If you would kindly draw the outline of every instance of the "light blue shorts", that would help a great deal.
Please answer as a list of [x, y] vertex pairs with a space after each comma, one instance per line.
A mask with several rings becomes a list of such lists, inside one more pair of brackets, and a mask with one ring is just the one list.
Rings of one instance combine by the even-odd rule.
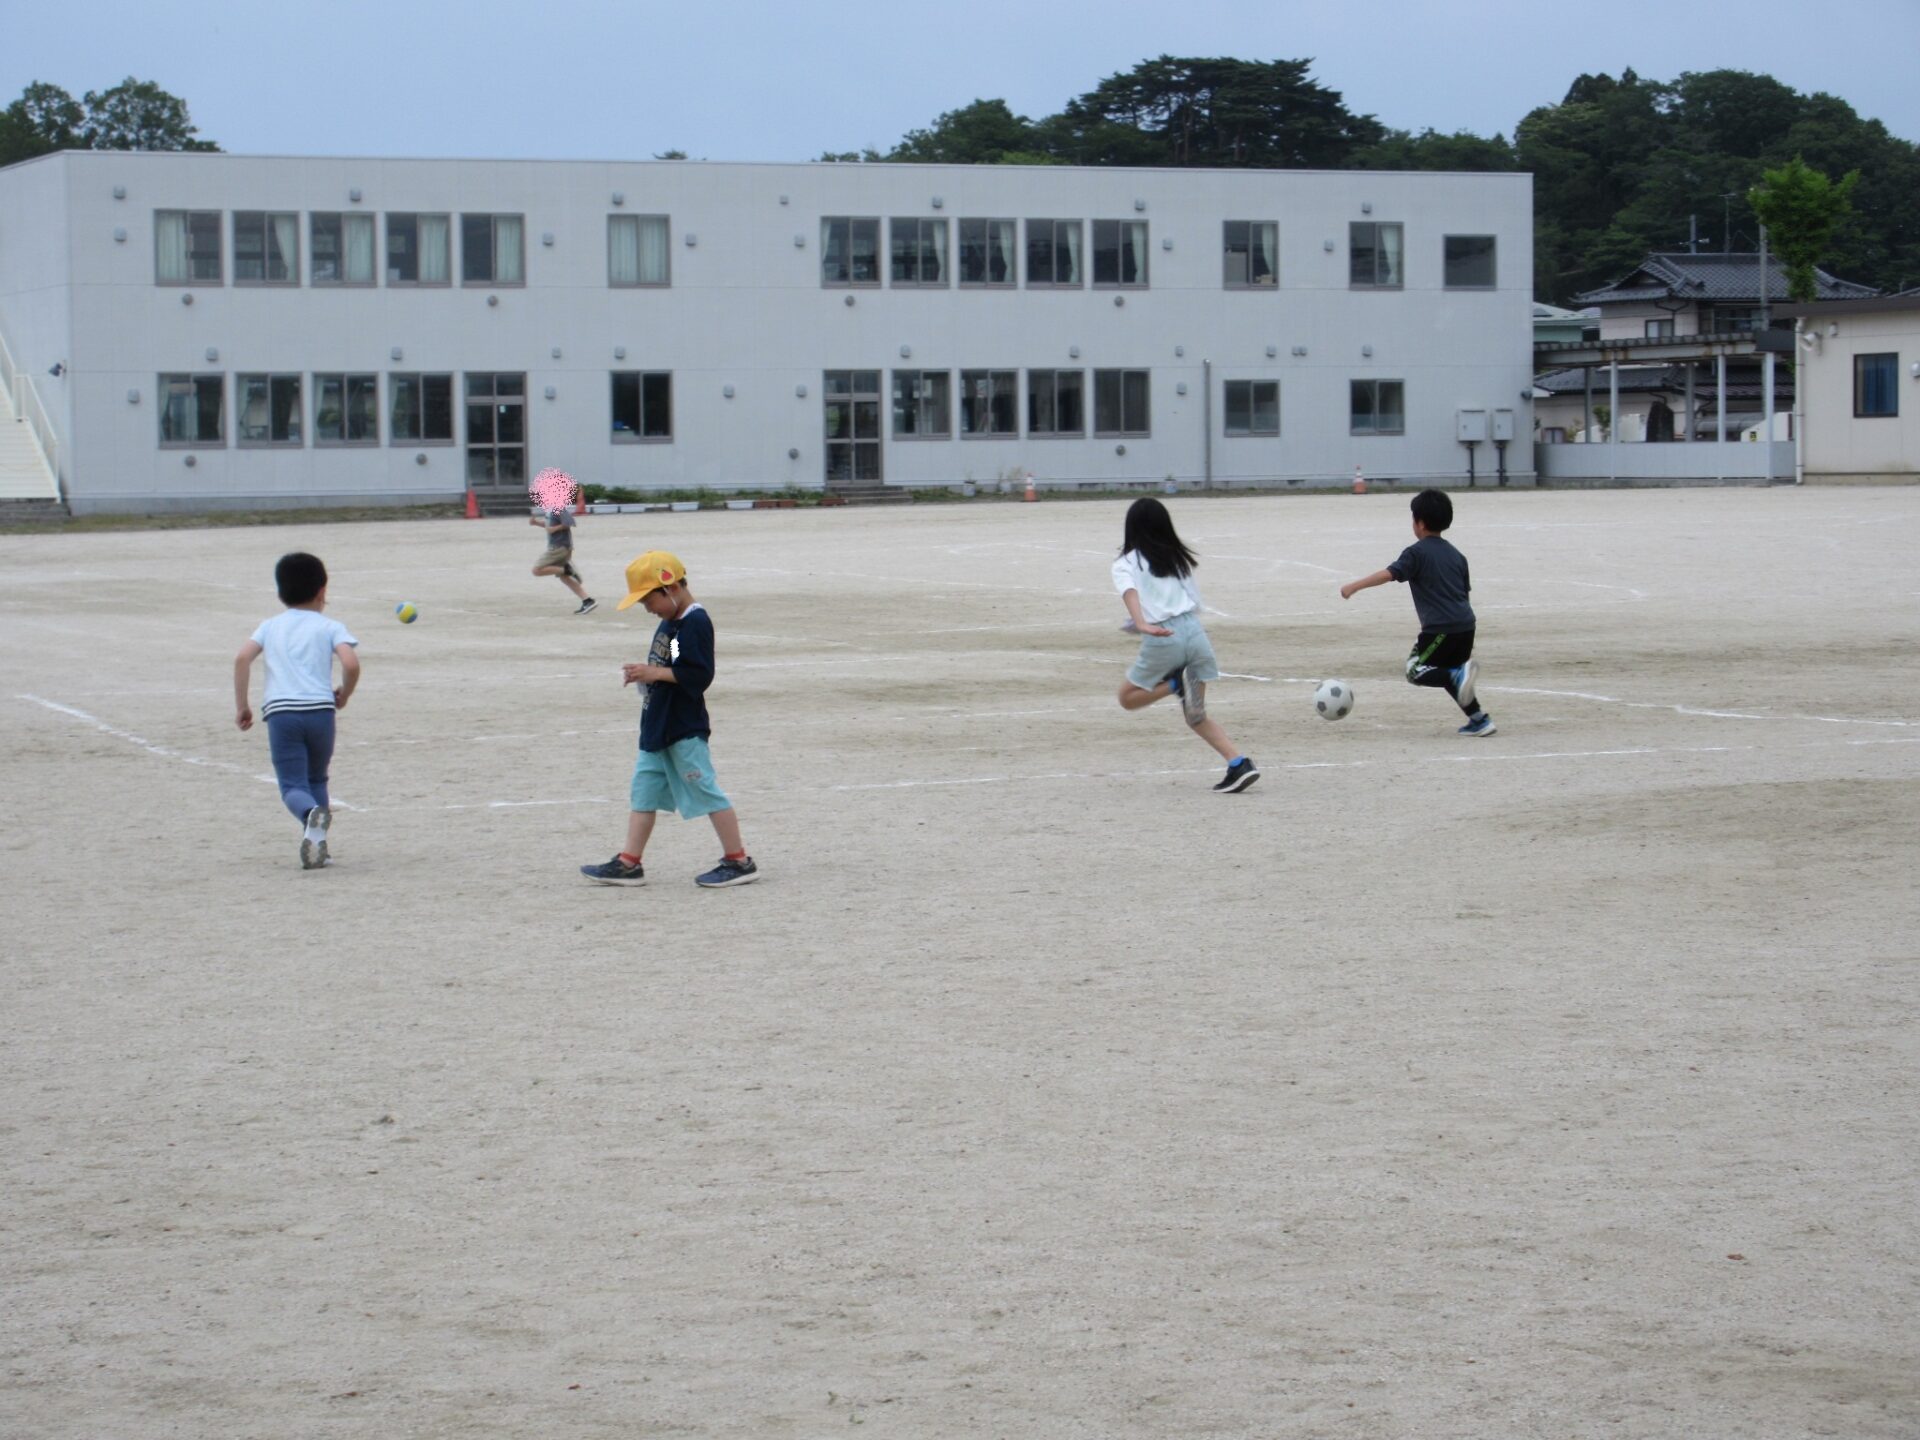
[[678, 740], [659, 753], [639, 750], [630, 788], [630, 809], [635, 812], [676, 811], [684, 818], [695, 818], [731, 808], [731, 801], [718, 787], [706, 739], [696, 736]]
[[1175, 670], [1190, 667], [1192, 680], [1204, 683], [1217, 680], [1220, 675], [1216, 657], [1204, 628], [1193, 611], [1160, 622], [1174, 633], [1168, 636], [1142, 635], [1137, 658], [1126, 674], [1128, 681], [1139, 688], [1151, 689]]

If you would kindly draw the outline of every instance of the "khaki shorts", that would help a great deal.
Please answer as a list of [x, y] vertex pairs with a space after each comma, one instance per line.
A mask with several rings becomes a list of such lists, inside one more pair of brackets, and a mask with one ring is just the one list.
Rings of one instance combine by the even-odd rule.
[[564, 547], [551, 547], [544, 551], [536, 563], [536, 568], [563, 567], [569, 574], [572, 570], [571, 563], [572, 549]]

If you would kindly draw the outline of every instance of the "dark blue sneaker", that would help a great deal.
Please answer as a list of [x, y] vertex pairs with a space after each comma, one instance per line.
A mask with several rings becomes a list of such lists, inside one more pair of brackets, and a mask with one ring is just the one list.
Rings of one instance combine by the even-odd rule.
[[757, 866], [749, 856], [738, 860], [723, 858], [712, 870], [696, 876], [696, 883], [703, 888], [719, 888], [750, 883], [758, 878]]
[[1260, 777], [1260, 773], [1253, 761], [1247, 757], [1243, 757], [1230, 765], [1222, 780], [1212, 787], [1216, 793], [1237, 793], [1246, 789]]
[[1484, 711], [1456, 731], [1460, 735], [1478, 737], [1496, 734], [1496, 727], [1490, 713]]
[[1163, 678], [1163, 682], [1169, 686], [1170, 694], [1174, 696], [1181, 696], [1183, 689], [1183, 683], [1184, 667], [1179, 667], [1169, 672]]
[[1478, 662], [1470, 659], [1452, 671], [1458, 703], [1464, 708], [1470, 708], [1475, 702], [1475, 688], [1478, 670]]
[[644, 883], [644, 869], [641, 863], [626, 864], [617, 853], [611, 860], [599, 865], [581, 866], [580, 871], [586, 877], [599, 883], [610, 885], [639, 885]]

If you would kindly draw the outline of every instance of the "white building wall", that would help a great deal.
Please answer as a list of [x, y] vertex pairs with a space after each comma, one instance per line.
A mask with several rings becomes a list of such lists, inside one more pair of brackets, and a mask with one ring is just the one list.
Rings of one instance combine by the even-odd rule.
[[[64, 472], [70, 470], [74, 393], [69, 241], [66, 224], [68, 172], [63, 164], [52, 160], [24, 164], [0, 171], [0, 336], [59, 434], [59, 467]], [[47, 373], [56, 363], [65, 367], [60, 378]]]
[[[1149, 368], [1153, 432], [1148, 438], [960, 439], [932, 440], [887, 440], [883, 476], [893, 486], [947, 486], [1031, 469], [1044, 483], [1198, 481], [1209, 472], [1207, 363], [1211, 364], [1211, 476], [1217, 483], [1325, 484], [1367, 475], [1443, 483], [1466, 475], [1453, 424], [1457, 408], [1514, 408], [1521, 437], [1531, 432], [1531, 181], [1529, 176], [970, 167], [305, 159], [187, 154], [71, 153], [0, 171], [0, 214], [26, 244], [0, 246], [0, 324], [27, 349], [70, 366], [71, 497], [76, 510], [459, 496], [464, 488], [464, 449], [385, 443], [386, 376], [393, 371], [525, 372], [531, 469], [555, 464], [588, 481], [627, 486], [818, 487], [823, 483], [822, 371], [947, 369], [974, 368], [1020, 370], [1055, 368], [1084, 369], [1090, 431], [1095, 368]], [[1150, 223], [1148, 290], [823, 288], [820, 225], [827, 215], [880, 217], [902, 216], [1081, 219], [1109, 219]], [[315, 288], [308, 283], [310, 212], [442, 211], [454, 217], [454, 283], [447, 288]], [[302, 373], [308, 438], [297, 451], [238, 448], [234, 376], [259, 370]], [[227, 376], [227, 446], [185, 452], [158, 445], [157, 375], [212, 370]], [[379, 372], [384, 442], [376, 449], [316, 449], [311, 434], [316, 371]], [[154, 211], [207, 208], [223, 212], [224, 285], [156, 285]], [[300, 211], [301, 286], [247, 288], [233, 285], [232, 212]], [[457, 229], [462, 211], [525, 215], [526, 284], [462, 287]], [[607, 286], [607, 216], [669, 215], [671, 286], [620, 291]], [[675, 436], [669, 444], [616, 444], [610, 437], [610, 372], [671, 370]], [[1274, 291], [1225, 290], [1220, 235], [1228, 218], [1280, 222], [1280, 286]], [[1405, 225], [1405, 288], [1363, 292], [1348, 288], [1348, 222], [1368, 219]], [[1277, 440], [1222, 435], [1224, 381], [1279, 379], [1283, 430]], [[1359, 377], [1405, 382], [1405, 435], [1350, 435], [1348, 382]], [[1499, 286], [1486, 292], [1442, 288], [1444, 235], [1496, 234]], [[47, 317], [71, 310], [68, 335]]]
[[[1920, 379], [1913, 368], [1920, 363], [1920, 303], [1909, 310], [1874, 313], [1840, 313], [1829, 319], [1808, 319], [1804, 325], [1818, 336], [1817, 348], [1798, 351], [1798, 370], [1804, 390], [1804, 459], [1807, 478], [1914, 478], [1920, 475]], [[1855, 356], [1896, 353], [1897, 416], [1855, 417]]]

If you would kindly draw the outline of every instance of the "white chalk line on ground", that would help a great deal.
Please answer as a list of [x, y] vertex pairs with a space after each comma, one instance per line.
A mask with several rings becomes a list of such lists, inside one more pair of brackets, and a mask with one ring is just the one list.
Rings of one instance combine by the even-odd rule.
[[1710, 709], [1669, 702], [1634, 701], [1595, 693], [1507, 686], [1479, 686], [1482, 692], [1578, 699], [1638, 709], [1666, 710], [1683, 716], [1756, 721], [1801, 721], [1814, 723], [1874, 726], [1878, 727], [1913, 728], [1918, 722], [1902, 719], [1877, 719], [1815, 715], [1802, 713], [1770, 714], [1741, 711]]

